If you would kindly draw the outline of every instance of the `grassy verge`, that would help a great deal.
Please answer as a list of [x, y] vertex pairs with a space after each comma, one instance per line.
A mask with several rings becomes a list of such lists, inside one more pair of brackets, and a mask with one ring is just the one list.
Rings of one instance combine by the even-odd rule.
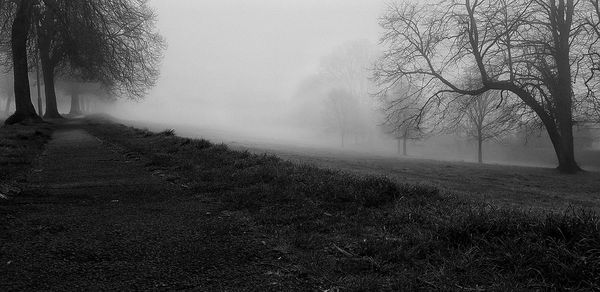
[[45, 143], [49, 140], [54, 127], [49, 124], [26, 125], [0, 126], [0, 193], [4, 196], [12, 196], [20, 192], [20, 185], [26, 181], [27, 174], [33, 161], [41, 152]]
[[437, 189], [418, 185], [398, 185], [385, 178], [356, 176], [345, 173], [286, 162], [275, 157], [232, 151], [223, 145], [216, 145], [204, 140], [194, 140], [178, 137], [171, 131], [156, 133], [114, 124], [92, 121], [86, 126], [94, 135], [123, 147], [146, 160], [148, 168], [168, 174], [168, 180], [193, 190], [197, 197], [209, 197], [219, 199], [222, 211], [244, 212], [252, 221], [252, 226], [267, 238], [264, 243], [280, 254], [281, 266], [277, 272], [284, 276], [310, 280], [322, 289], [355, 291], [425, 289], [456, 290], [564, 289], [600, 290], [600, 241], [599, 218], [595, 214], [574, 210], [564, 214], [536, 214], [503, 210], [441, 194]]

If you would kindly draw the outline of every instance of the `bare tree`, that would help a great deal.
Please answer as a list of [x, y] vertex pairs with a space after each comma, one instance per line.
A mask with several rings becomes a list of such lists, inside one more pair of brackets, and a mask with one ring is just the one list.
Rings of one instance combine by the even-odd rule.
[[395, 86], [379, 93], [379, 102], [384, 116], [384, 120], [382, 124], [385, 132], [394, 136], [398, 143], [398, 153], [407, 156], [407, 144], [408, 140], [418, 140], [424, 138], [427, 133], [422, 121], [426, 114], [425, 110], [421, 108], [419, 96], [415, 91], [412, 85], [407, 82], [398, 82]]
[[326, 103], [328, 115], [332, 121], [336, 129], [340, 136], [340, 147], [345, 147], [347, 135], [352, 131], [356, 122], [355, 118], [358, 111], [358, 99], [351, 93], [344, 89], [334, 89], [329, 92]]
[[[580, 94], [584, 77], [593, 69], [594, 62], [586, 62], [588, 54], [597, 47], [599, 36], [588, 28], [592, 27], [588, 12], [594, 11], [593, 1], [559, 0], [488, 0], [446, 0], [434, 5], [411, 2], [390, 6], [380, 22], [385, 32], [381, 41], [389, 47], [376, 68], [376, 79], [382, 84], [392, 83], [399, 78], [425, 78], [428, 88], [436, 88], [426, 101], [430, 103], [444, 106], [455, 93], [476, 96], [492, 90], [512, 93], [532, 112], [536, 115], [547, 131], [555, 151], [560, 171], [572, 173], [580, 170], [575, 160], [573, 141], [574, 114], [596, 101], [590, 94]], [[481, 84], [475, 88], [466, 88], [460, 85], [460, 75], [474, 65], [481, 77]]]
[[462, 99], [458, 105], [455, 121], [460, 129], [462, 129], [467, 136], [476, 140], [478, 147], [478, 162], [483, 164], [483, 143], [490, 140], [496, 140], [501, 138], [510, 133], [517, 128], [519, 119], [518, 111], [515, 105], [501, 104], [502, 100], [497, 97], [498, 92], [489, 91], [477, 96], [470, 96], [466, 99]]
[[348, 129], [347, 134], [352, 134], [356, 140], [368, 140], [374, 129], [377, 123], [374, 117], [374, 106], [370, 94], [370, 89], [373, 87], [370, 79], [372, 63], [375, 55], [372, 46], [368, 41], [362, 40], [358, 40], [345, 43], [337, 48], [330, 54], [322, 58], [320, 65], [320, 74], [325, 82], [333, 89], [339, 90], [343, 90], [357, 99], [354, 116], [352, 116], [354, 128]]

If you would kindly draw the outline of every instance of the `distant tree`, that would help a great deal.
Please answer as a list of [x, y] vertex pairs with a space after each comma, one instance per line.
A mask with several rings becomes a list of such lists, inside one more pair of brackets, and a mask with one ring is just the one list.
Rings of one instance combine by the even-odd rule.
[[340, 136], [340, 147], [345, 148], [346, 140], [348, 134], [352, 129], [356, 122], [354, 119], [358, 111], [358, 99], [350, 92], [344, 89], [333, 89], [328, 94], [326, 103], [328, 116], [331, 120]]
[[62, 92], [69, 96], [71, 101], [69, 114], [74, 115], [79, 115], [83, 113], [87, 110], [84, 103], [84, 95], [89, 98], [93, 97], [97, 99], [108, 100], [112, 99], [107, 88], [100, 83], [94, 82], [87, 82], [75, 79], [67, 80], [61, 79], [56, 82], [57, 91]]
[[382, 91], [378, 94], [384, 119], [382, 125], [385, 131], [396, 139], [398, 143], [398, 153], [407, 156], [407, 140], [418, 140], [424, 138], [427, 132], [423, 126], [423, 121], [426, 117], [425, 111], [420, 108], [419, 94], [409, 82], [399, 82], [391, 88]]
[[376, 124], [373, 114], [374, 110], [374, 106], [371, 101], [370, 89], [373, 87], [370, 79], [372, 63], [375, 55], [371, 44], [367, 41], [363, 40], [348, 42], [338, 47], [330, 54], [322, 58], [320, 65], [320, 74], [329, 87], [336, 90], [342, 90], [355, 97], [357, 102], [354, 114], [351, 118], [354, 120], [353, 124], [353, 128], [345, 130], [347, 135], [352, 134], [358, 139], [368, 139], [368, 137], [373, 131]]
[[457, 104], [455, 122], [458, 122], [458, 128], [463, 130], [467, 136], [476, 140], [478, 147], [478, 162], [483, 164], [483, 143], [490, 140], [497, 140], [509, 134], [518, 127], [519, 119], [518, 111], [515, 104], [508, 104], [504, 102], [496, 96], [500, 92], [486, 92], [478, 96], [464, 96]]
[[[381, 39], [388, 49], [378, 62], [376, 78], [382, 84], [393, 82], [399, 78], [429, 80], [425, 83], [433, 90], [428, 102], [443, 105], [456, 94], [477, 96], [492, 90], [510, 92], [535, 115], [544, 126], [553, 145], [558, 162], [558, 169], [563, 172], [573, 173], [580, 170], [575, 159], [573, 143], [574, 115], [598, 102], [593, 94], [580, 94], [585, 80], [596, 80], [592, 73], [600, 71], [597, 49], [600, 44], [600, 11], [597, 0], [491, 0], [487, 1], [471, 0], [443, 0], [432, 5], [421, 2], [406, 1], [402, 4], [391, 5], [381, 19], [381, 25], [385, 31]], [[481, 85], [476, 88], [465, 88], [460, 85], [460, 75], [470, 74], [464, 69], [474, 65], [481, 77]]]

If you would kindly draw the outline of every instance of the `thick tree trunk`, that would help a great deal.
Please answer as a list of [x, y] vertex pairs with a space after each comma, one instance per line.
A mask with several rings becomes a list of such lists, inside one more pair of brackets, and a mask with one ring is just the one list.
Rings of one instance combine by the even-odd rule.
[[[574, 152], [574, 147], [572, 135], [572, 130], [566, 130], [566, 135], [562, 133], [559, 129], [547, 129], [547, 130], [557, 157], [559, 165], [557, 168], [560, 171], [566, 173], [575, 173], [581, 171], [581, 169], [576, 162]], [[571, 137], [572, 138], [568, 138], [570, 133]]]
[[569, 173], [575, 173], [581, 170], [575, 159], [573, 132], [573, 97], [570, 53], [571, 31], [571, 21], [573, 3], [570, 3], [564, 7], [559, 6], [555, 11], [560, 17], [556, 18], [554, 25], [558, 28], [553, 36], [556, 49], [554, 56], [557, 68], [556, 85], [551, 90], [556, 102], [555, 109], [555, 118], [558, 135], [554, 137], [553, 142], [559, 163], [558, 169], [562, 172]]
[[30, 20], [32, 9], [32, 0], [22, 0], [18, 2], [17, 11], [13, 22], [11, 38], [12, 57], [13, 61], [14, 81], [15, 103], [16, 110], [14, 114], [5, 121], [6, 124], [13, 124], [28, 121], [40, 121], [41, 119], [37, 114], [31, 100], [30, 88], [28, 72], [27, 49], [28, 34], [30, 26]]
[[402, 154], [403, 156], [407, 156], [407, 141], [408, 139], [405, 135], [402, 139]]
[[80, 98], [78, 93], [72, 93], [71, 96], [71, 103], [70, 114], [75, 115], [81, 115]]
[[49, 41], [40, 39], [39, 45], [40, 53], [40, 57], [41, 61], [45, 87], [46, 107], [44, 118], [62, 118], [58, 111], [57, 104], [54, 79], [54, 65], [50, 58], [49, 53]]

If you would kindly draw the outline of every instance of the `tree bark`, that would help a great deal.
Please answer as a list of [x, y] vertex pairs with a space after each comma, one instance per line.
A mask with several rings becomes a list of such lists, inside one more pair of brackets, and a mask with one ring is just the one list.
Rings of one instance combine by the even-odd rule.
[[22, 0], [17, 2], [18, 4], [16, 14], [13, 23], [11, 34], [11, 42], [14, 78], [15, 106], [16, 108], [15, 113], [6, 120], [4, 124], [13, 124], [21, 122], [34, 121], [40, 121], [41, 119], [37, 114], [31, 100], [30, 86], [28, 72], [27, 45], [33, 4], [31, 0]]
[[80, 101], [80, 97], [78, 93], [72, 93], [71, 96], [71, 103], [70, 114], [75, 115], [80, 115], [81, 113]]
[[572, 115], [573, 102], [572, 81], [570, 52], [571, 40], [571, 29], [574, 4], [571, 0], [566, 3], [561, 1], [557, 7], [554, 3], [550, 6], [550, 22], [553, 27], [553, 37], [555, 50], [554, 57], [556, 63], [557, 73], [555, 78], [556, 86], [549, 88], [556, 100], [555, 113], [555, 126], [558, 133], [551, 137], [558, 159], [559, 164], [558, 168], [561, 172], [570, 173], [575, 173], [581, 170], [575, 159], [573, 132], [573, 113]]
[[403, 140], [403, 156], [407, 156], [407, 136], [404, 136], [402, 140]]
[[54, 71], [55, 65], [52, 61], [50, 57], [50, 47], [49, 40], [44, 38], [45, 37], [40, 36], [39, 47], [43, 74], [45, 87], [46, 107], [44, 118], [62, 118], [58, 111], [57, 106], [54, 78]]

